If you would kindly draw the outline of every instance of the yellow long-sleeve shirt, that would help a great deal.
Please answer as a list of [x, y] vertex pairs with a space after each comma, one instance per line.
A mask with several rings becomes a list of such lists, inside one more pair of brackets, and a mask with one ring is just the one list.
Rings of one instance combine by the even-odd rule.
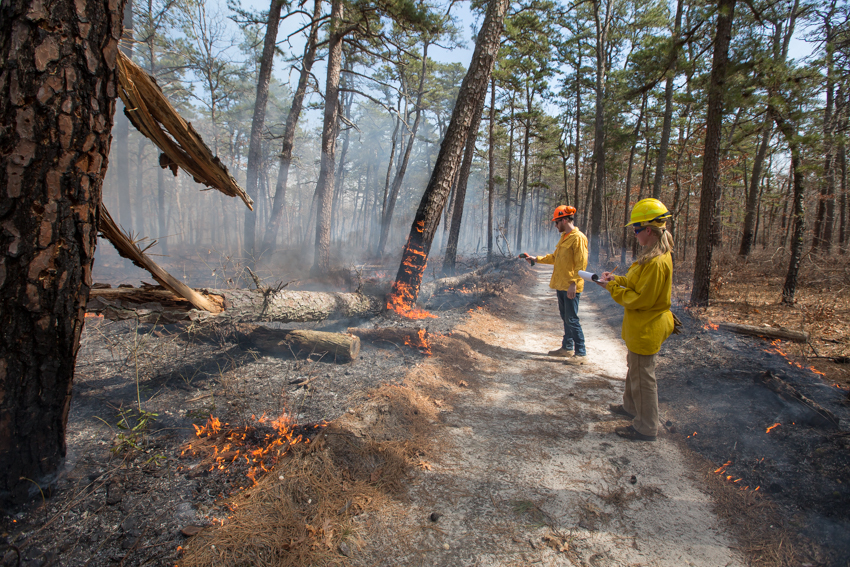
[[535, 256], [538, 263], [554, 265], [550, 283], [550, 289], [567, 291], [571, 283], [576, 282], [576, 293], [582, 293], [584, 286], [584, 281], [578, 274], [578, 270], [586, 270], [588, 261], [588, 253], [587, 238], [578, 228], [574, 228], [569, 234], [562, 234], [554, 252], [543, 256]]
[[633, 263], [625, 276], [618, 276], [607, 284], [606, 288], [614, 300], [625, 308], [621, 335], [630, 351], [642, 355], [649, 355], [657, 353], [674, 328], [673, 316], [670, 310], [672, 287], [672, 260], [669, 252], [653, 258], [644, 264]]

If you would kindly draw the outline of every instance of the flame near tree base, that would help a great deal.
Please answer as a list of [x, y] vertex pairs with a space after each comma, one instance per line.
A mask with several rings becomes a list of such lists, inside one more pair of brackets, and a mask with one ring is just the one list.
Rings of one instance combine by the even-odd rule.
[[422, 235], [424, 221], [420, 221], [415, 224], [415, 229], [409, 238], [403, 250], [402, 259], [396, 279], [387, 298], [387, 309], [407, 318], [413, 319], [436, 318], [436, 316], [424, 310], [415, 307], [427, 261], [428, 253]]

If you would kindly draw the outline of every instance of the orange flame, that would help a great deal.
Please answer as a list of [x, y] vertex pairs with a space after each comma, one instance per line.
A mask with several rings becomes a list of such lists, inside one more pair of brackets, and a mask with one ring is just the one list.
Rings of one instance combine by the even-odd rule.
[[[273, 431], [263, 434], [254, 426], [249, 425], [239, 429], [230, 429], [227, 423], [223, 423], [212, 415], [203, 427], [195, 426], [197, 437], [212, 440], [213, 446], [192, 447], [182, 452], [181, 456], [195, 448], [206, 451], [212, 462], [209, 470], [226, 470], [230, 465], [245, 460], [243, 464], [250, 468], [246, 474], [254, 485], [269, 471], [279, 458], [287, 454], [290, 448], [299, 443], [309, 443], [309, 439], [298, 433], [298, 426], [284, 413], [270, 423]], [[252, 419], [258, 424], [265, 424], [268, 420], [264, 413], [259, 419], [252, 415]], [[327, 427], [324, 421], [313, 426], [313, 429]], [[193, 450], [191, 454], [198, 454]]]
[[100, 313], [85, 313], [85, 318], [96, 318], [103, 319], [104, 315]]
[[766, 352], [770, 352], [778, 354], [786, 359], [787, 363], [800, 369], [806, 369], [818, 375], [824, 376], [825, 374], [812, 366], [805, 367], [801, 364], [795, 361], [789, 360], [789, 355], [780, 348], [781, 342], [779, 338], [771, 341], [772, 349], [765, 349]]
[[432, 353], [429, 342], [426, 337], [427, 331], [424, 329], [419, 329], [415, 338], [411, 334], [411, 337], [405, 339], [405, 345], [419, 349], [421, 353], [430, 356]]
[[782, 424], [779, 423], [775, 423], [771, 426], [770, 426], [766, 429], [766, 433], [768, 433], [773, 429]]
[[410, 303], [413, 295], [409, 285], [402, 282], [397, 282], [394, 286], [394, 292], [387, 296], [387, 309], [396, 313], [406, 318], [411, 319], [438, 318], [438, 317], [420, 308], [415, 307]]
[[714, 324], [709, 321], [706, 325], [703, 326], [703, 329], [708, 330], [718, 330], [720, 325]]

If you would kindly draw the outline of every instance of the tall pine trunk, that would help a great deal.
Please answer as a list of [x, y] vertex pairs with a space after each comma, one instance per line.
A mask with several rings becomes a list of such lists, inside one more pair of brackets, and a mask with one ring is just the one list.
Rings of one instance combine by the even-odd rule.
[[381, 237], [377, 251], [378, 255], [382, 255], [384, 250], [389, 233], [395, 206], [408, 165], [413, 146], [420, 122], [425, 79], [427, 67], [427, 52], [430, 41], [426, 40], [423, 47], [422, 64], [420, 70], [420, 78], [415, 106], [415, 117], [413, 125], [409, 132], [404, 154], [401, 160], [395, 176], [382, 220]]
[[769, 141], [772, 133], [772, 118], [768, 112], [762, 127], [762, 138], [754, 162], [746, 203], [746, 209], [739, 252], [739, 256], [747, 257], [750, 253], [755, 242], [755, 225], [759, 202], [761, 175]]
[[327, 63], [327, 71], [323, 128], [321, 144], [321, 155], [320, 170], [316, 188], [316, 230], [314, 262], [311, 272], [314, 276], [327, 274], [330, 269], [330, 247], [331, 241], [330, 226], [331, 210], [335, 176], [335, 144], [337, 131], [339, 82], [342, 60], [343, 35], [341, 31], [344, 8], [342, 0], [333, 0], [330, 24]]
[[[252, 200], [257, 201], [259, 171], [262, 159], [262, 142], [261, 137], [264, 124], [277, 35], [279, 26], [281, 9], [283, 4], [283, 0], [271, 0], [266, 27], [262, 57], [260, 64], [249, 142], [247, 169], [246, 192]], [[244, 219], [244, 232], [243, 253], [247, 261], [252, 265], [256, 262], [255, 249], [255, 236], [257, 220], [257, 213], [246, 207]]]
[[411, 308], [416, 302], [431, 246], [451, 184], [460, 165], [460, 160], [479, 100], [485, 96], [491, 73], [499, 47], [508, 0], [490, 0], [467, 73], [462, 83], [431, 177], [421, 200], [412, 224], [407, 242], [404, 247], [398, 273], [388, 300], [388, 304]]
[[479, 126], [485, 104], [486, 97], [482, 96], [477, 106], [467, 140], [466, 147], [457, 185], [451, 224], [442, 270], [445, 275], [454, 275], [460, 231], [463, 214], [467, 186], [472, 164]]
[[297, 87], [295, 91], [285, 125], [281, 152], [279, 160], [279, 169], [274, 198], [262, 245], [257, 257], [261, 258], [272, 253], [276, 245], [279, 228], [283, 215], [284, 206], [295, 135], [301, 112], [311, 70], [315, 58], [318, 41], [319, 20], [321, 13], [322, 0], [315, 0], [313, 16], [310, 32], [306, 45]]
[[488, 207], [487, 230], [487, 258], [488, 262], [492, 261], [493, 253], [494, 209], [495, 197], [495, 155], [494, 151], [495, 145], [495, 123], [496, 115], [495, 111], [496, 99], [496, 89], [495, 78], [491, 78], [491, 102], [489, 118], [489, 126], [488, 161], [489, 166], [488, 175]]
[[0, 86], [0, 116], [5, 127], [0, 130], [0, 211], [4, 211], [0, 239], [4, 252], [0, 259], [0, 433], [0, 507], [21, 502], [52, 485], [67, 453], [65, 438], [75, 363], [90, 287], [102, 186], [108, 161], [117, 87], [116, 61], [122, 29], [123, 1], [85, 0], [50, 7], [23, 0], [8, 0], [0, 4], [0, 55], [5, 65]]
[[708, 304], [710, 285], [712, 253], [712, 232], [714, 228], [716, 206], [719, 190], [718, 184], [725, 82], [727, 77], [728, 57], [736, 0], [719, 0], [711, 77], [708, 89], [708, 108], [706, 120], [706, 134], [703, 161], [697, 241], [692, 292], [690, 302], [692, 306], [704, 306]]
[[656, 168], [652, 194], [653, 198], [660, 199], [661, 195], [661, 189], [663, 181], [672, 123], [673, 97], [673, 90], [677, 67], [678, 56], [680, 47], [678, 43], [681, 30], [681, 22], [683, 7], [683, 0], [678, 0], [673, 33], [673, 43], [665, 88], [665, 107], [661, 137], [656, 164]]

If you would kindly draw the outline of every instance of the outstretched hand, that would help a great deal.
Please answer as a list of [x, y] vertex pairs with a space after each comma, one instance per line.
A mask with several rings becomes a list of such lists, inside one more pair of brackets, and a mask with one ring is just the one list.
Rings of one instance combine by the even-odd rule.
[[524, 252], [519, 254], [519, 258], [525, 259], [529, 264], [533, 266], [536, 263], [535, 258]]

